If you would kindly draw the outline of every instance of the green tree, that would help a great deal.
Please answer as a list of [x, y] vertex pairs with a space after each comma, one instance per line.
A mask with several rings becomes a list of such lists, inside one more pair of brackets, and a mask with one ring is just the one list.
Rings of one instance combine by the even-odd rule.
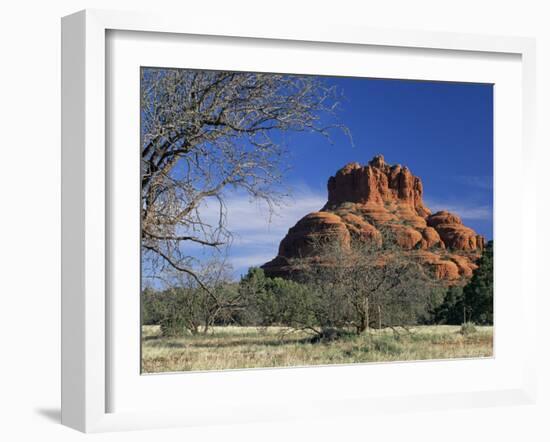
[[473, 277], [463, 289], [464, 297], [464, 302], [467, 320], [479, 324], [486, 325], [493, 324], [493, 241], [489, 241], [481, 257], [477, 262], [478, 267], [474, 272]]
[[396, 327], [413, 325], [421, 321], [430, 305], [429, 300], [431, 293], [430, 279], [422, 266], [409, 255], [397, 249], [395, 240], [389, 231], [383, 233], [378, 241], [368, 241], [356, 240], [348, 244], [326, 235], [310, 238], [310, 246], [314, 252], [310, 257], [298, 258], [293, 260], [297, 278], [311, 289], [315, 298], [314, 304], [318, 323], [324, 328], [354, 329], [358, 335], [371, 328]]
[[447, 294], [447, 289], [441, 284], [435, 283], [432, 288], [427, 288], [427, 292], [426, 303], [424, 310], [419, 316], [419, 322], [427, 325], [439, 323], [438, 315], [440, 310], [444, 304]]
[[465, 322], [465, 317], [463, 297], [463, 290], [461, 286], [452, 286], [447, 289], [442, 304], [435, 310], [434, 317], [434, 322], [440, 324], [459, 325]]
[[442, 304], [435, 310], [435, 322], [440, 323], [456, 325], [471, 322], [483, 325], [489, 325], [493, 324], [493, 243], [491, 240], [487, 245], [480, 258], [477, 262], [478, 268], [475, 270], [471, 279], [464, 287], [456, 286], [449, 287]]
[[142, 325], [158, 325], [162, 319], [167, 313], [167, 303], [163, 296], [163, 293], [155, 290], [147, 286], [142, 292], [141, 297], [141, 309]]
[[266, 277], [262, 268], [250, 268], [247, 274], [242, 279], [240, 283], [240, 289], [242, 293], [242, 297], [247, 306], [246, 312], [248, 316], [245, 322], [256, 325], [265, 326], [283, 324], [292, 327], [312, 330], [318, 325], [319, 321], [315, 313], [318, 309], [310, 289], [304, 285], [294, 281], [277, 277], [273, 278]]

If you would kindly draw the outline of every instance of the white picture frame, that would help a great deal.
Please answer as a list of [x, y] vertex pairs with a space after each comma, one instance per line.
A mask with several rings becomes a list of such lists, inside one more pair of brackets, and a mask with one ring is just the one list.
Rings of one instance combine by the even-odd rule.
[[[243, 399], [234, 399], [235, 407], [227, 413], [205, 413], [199, 406], [193, 413], [180, 407], [170, 406], [155, 410], [110, 411], [108, 396], [112, 388], [109, 372], [113, 356], [108, 337], [108, 327], [112, 319], [107, 297], [108, 277], [108, 253], [111, 230], [107, 227], [109, 215], [107, 135], [106, 124], [108, 116], [106, 70], [108, 53], [105, 35], [111, 31], [133, 31], [180, 35], [216, 36], [223, 38], [269, 39], [275, 41], [304, 42], [385, 48], [424, 49], [475, 53], [479, 58], [487, 54], [511, 54], [521, 58], [521, 121], [514, 122], [521, 128], [521, 163], [526, 177], [534, 166], [535, 44], [534, 39], [409, 31], [393, 31], [310, 24], [298, 26], [277, 23], [270, 26], [242, 21], [223, 22], [199, 17], [183, 26], [176, 17], [136, 13], [87, 10], [62, 18], [62, 356], [62, 423], [85, 432], [256, 421], [302, 417], [335, 415], [334, 408], [321, 406], [330, 402], [338, 404], [336, 415], [363, 415], [375, 410], [391, 411], [409, 409], [444, 408], [532, 403], [536, 394], [534, 339], [526, 339], [521, 363], [522, 369], [521, 381], [499, 388], [465, 390], [459, 393], [431, 392], [421, 395], [381, 395], [375, 402], [366, 396], [340, 397], [333, 395], [317, 402], [311, 407], [256, 404]], [[534, 267], [526, 266], [527, 256], [535, 256], [534, 225], [535, 194], [519, 189], [522, 204], [521, 221], [521, 304], [525, 310], [535, 305]], [[521, 323], [523, 337], [534, 336], [536, 324], [532, 321]], [[208, 388], [209, 379], [222, 378], [221, 373], [212, 373], [200, 380], [204, 388]], [[266, 382], [270, 375], [268, 369], [255, 377], [255, 382]], [[168, 387], [177, 379], [166, 375], [162, 382]], [[403, 370], [414, 370], [409, 363]]]

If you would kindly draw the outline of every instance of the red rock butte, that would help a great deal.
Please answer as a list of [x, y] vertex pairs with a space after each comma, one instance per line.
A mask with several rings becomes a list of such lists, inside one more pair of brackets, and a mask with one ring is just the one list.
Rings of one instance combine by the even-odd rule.
[[328, 202], [318, 211], [307, 214], [291, 228], [281, 242], [277, 257], [262, 266], [268, 276], [288, 276], [292, 271], [292, 258], [314, 257], [315, 251], [311, 247], [313, 236], [325, 235], [344, 244], [349, 244], [353, 238], [368, 240], [379, 238], [381, 228], [390, 231], [401, 249], [432, 270], [435, 277], [453, 284], [470, 278], [486, 242], [483, 237], [464, 225], [458, 215], [445, 211], [432, 213], [422, 200], [423, 188], [420, 178], [413, 175], [407, 167], [386, 164], [382, 155], [377, 155], [365, 166], [355, 163], [349, 163], [328, 180]]

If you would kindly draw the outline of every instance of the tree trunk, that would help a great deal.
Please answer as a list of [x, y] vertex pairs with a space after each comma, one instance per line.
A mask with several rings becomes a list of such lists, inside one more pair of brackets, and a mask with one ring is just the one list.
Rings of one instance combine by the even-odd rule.
[[365, 298], [365, 310], [366, 326], [365, 331], [369, 329], [369, 319], [370, 321], [369, 314], [369, 297]]
[[362, 334], [363, 333], [369, 329], [369, 302], [368, 298], [365, 298], [363, 307], [363, 311], [361, 312], [359, 326], [358, 324], [357, 330], [358, 334]]

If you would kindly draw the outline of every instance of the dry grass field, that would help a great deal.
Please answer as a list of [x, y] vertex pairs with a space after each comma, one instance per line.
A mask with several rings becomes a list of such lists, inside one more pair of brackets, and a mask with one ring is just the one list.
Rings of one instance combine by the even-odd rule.
[[311, 336], [301, 332], [293, 332], [281, 327], [270, 327], [266, 329], [251, 327], [214, 327], [213, 331], [207, 335], [188, 336], [176, 338], [168, 338], [162, 337], [158, 326], [142, 326], [142, 373], [149, 373], [183, 371], [212, 370], [338, 364], [390, 361], [402, 361], [457, 358], [490, 357], [493, 353], [493, 327], [477, 327], [474, 333], [462, 335], [459, 326], [417, 326], [407, 332], [396, 334], [390, 329], [381, 331], [375, 330], [360, 336], [351, 336], [327, 343], [310, 343]]

